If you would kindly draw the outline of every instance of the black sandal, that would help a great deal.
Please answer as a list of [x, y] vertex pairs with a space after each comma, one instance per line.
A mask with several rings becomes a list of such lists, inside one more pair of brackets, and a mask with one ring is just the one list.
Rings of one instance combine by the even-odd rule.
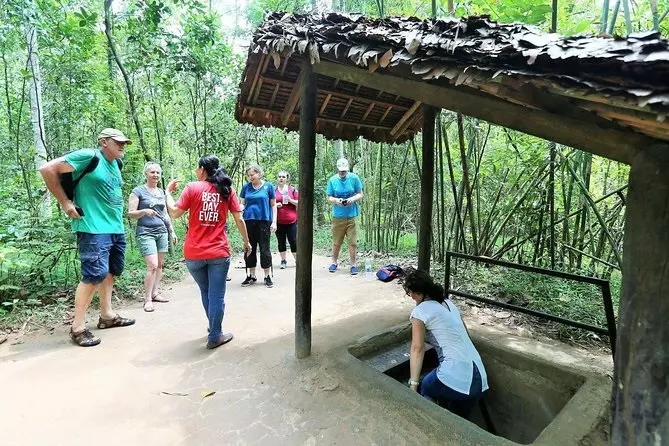
[[76, 332], [71, 329], [69, 333], [72, 340], [76, 345], [84, 347], [91, 347], [100, 344], [101, 339], [95, 336], [90, 330], [86, 329]]
[[100, 316], [97, 326], [100, 329], [104, 329], [129, 326], [135, 324], [135, 319], [128, 318], [124, 318], [117, 314], [111, 319], [104, 319]]

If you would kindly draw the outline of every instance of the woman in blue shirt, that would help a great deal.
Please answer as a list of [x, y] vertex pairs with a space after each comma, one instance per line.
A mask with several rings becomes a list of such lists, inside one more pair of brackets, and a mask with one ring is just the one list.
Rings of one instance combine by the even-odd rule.
[[257, 247], [260, 246], [260, 262], [265, 274], [264, 283], [269, 288], [273, 287], [273, 282], [269, 272], [272, 265], [272, 259], [270, 249], [270, 233], [276, 232], [277, 222], [277, 211], [274, 186], [270, 183], [263, 180], [264, 174], [263, 170], [258, 164], [252, 164], [245, 170], [249, 182], [243, 186], [239, 196], [244, 207], [243, 215], [246, 225], [252, 250], [250, 254], [244, 258], [247, 270], [247, 278], [242, 282], [242, 286], [248, 286], [256, 283]]

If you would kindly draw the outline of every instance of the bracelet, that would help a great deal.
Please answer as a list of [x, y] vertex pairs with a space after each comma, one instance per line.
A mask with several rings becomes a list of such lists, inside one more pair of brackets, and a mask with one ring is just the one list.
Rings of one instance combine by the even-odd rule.
[[409, 379], [408, 384], [409, 386], [413, 386], [413, 385], [417, 386], [419, 385], [419, 381], [413, 380], [414, 379]]

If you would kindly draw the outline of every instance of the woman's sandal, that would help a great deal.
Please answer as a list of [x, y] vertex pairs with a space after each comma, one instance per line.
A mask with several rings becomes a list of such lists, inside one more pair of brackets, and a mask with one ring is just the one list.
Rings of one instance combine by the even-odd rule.
[[117, 314], [111, 319], [104, 319], [100, 317], [97, 325], [98, 329], [104, 329], [129, 326], [135, 324], [135, 320], [130, 318], [124, 318]]
[[152, 301], [145, 301], [144, 304], [143, 308], [145, 312], [152, 312], [154, 311], [154, 307], [153, 306]]
[[155, 302], [164, 303], [169, 302], [169, 299], [164, 298], [159, 294], [155, 294], [157, 295], [152, 296], [152, 301]]
[[71, 329], [69, 334], [72, 340], [76, 345], [84, 347], [89, 347], [98, 345], [101, 341], [101, 339], [92, 334], [91, 330], [85, 329], [75, 332]]

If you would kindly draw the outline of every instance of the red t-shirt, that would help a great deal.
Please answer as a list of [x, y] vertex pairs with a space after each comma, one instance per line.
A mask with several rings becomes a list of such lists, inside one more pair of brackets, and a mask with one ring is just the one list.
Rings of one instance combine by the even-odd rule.
[[205, 181], [189, 182], [175, 205], [179, 208], [189, 212], [189, 226], [184, 245], [184, 258], [191, 260], [205, 260], [226, 257], [230, 257], [230, 248], [225, 229], [228, 211], [233, 212], [241, 212], [241, 207], [234, 189], [227, 200], [223, 200], [214, 184]]
[[[279, 189], [278, 184], [275, 188], [275, 197], [277, 203], [282, 203], [282, 207], [278, 208], [277, 215], [277, 224], [291, 224], [297, 222], [297, 209], [295, 205], [291, 203], [283, 204], [283, 195]], [[288, 196], [295, 200], [299, 199], [299, 195], [297, 189], [293, 188], [292, 186], [288, 186]]]

